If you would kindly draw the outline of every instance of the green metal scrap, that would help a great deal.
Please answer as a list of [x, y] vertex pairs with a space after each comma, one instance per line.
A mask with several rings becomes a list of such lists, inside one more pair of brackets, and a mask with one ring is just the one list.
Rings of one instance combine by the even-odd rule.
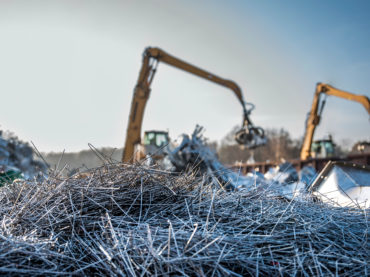
[[16, 170], [10, 169], [11, 170], [4, 171], [0, 171], [0, 187], [4, 186], [5, 185], [11, 183], [16, 179], [23, 179], [23, 177], [22, 172]]

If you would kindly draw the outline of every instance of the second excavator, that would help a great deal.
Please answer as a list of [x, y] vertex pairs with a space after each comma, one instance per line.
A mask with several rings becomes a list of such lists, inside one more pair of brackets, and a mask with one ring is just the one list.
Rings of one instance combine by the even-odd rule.
[[[248, 149], [252, 149], [265, 144], [266, 140], [263, 128], [254, 126], [249, 116], [254, 107], [253, 104], [245, 102], [240, 87], [234, 82], [230, 80], [224, 79], [179, 59], [158, 48], [149, 48], [144, 50], [142, 65], [137, 83], [135, 87], [132, 101], [127, 130], [122, 162], [130, 162], [139, 160], [147, 154], [154, 155], [160, 154], [165, 145], [169, 143], [169, 139], [168, 132], [162, 131], [149, 131], [145, 132], [143, 142], [141, 139], [141, 131], [145, 107], [150, 95], [150, 86], [153, 80], [159, 62], [162, 62], [225, 87], [231, 89], [242, 106], [243, 115], [242, 126], [240, 130], [235, 135], [235, 140], [241, 145]], [[143, 145], [144, 149], [138, 150]], [[145, 150], [152, 149], [149, 151]]]
[[348, 100], [357, 102], [363, 105], [368, 114], [370, 114], [370, 102], [368, 97], [364, 95], [359, 95], [344, 91], [327, 84], [319, 83], [316, 85], [316, 89], [311, 109], [306, 124], [305, 134], [300, 156], [301, 160], [306, 160], [311, 158], [326, 157], [330, 156], [330, 154], [334, 155], [334, 144], [331, 138], [324, 140], [317, 140], [313, 142], [314, 133], [316, 129], [320, 122], [321, 117], [326, 101], [326, 96], [334, 96]]

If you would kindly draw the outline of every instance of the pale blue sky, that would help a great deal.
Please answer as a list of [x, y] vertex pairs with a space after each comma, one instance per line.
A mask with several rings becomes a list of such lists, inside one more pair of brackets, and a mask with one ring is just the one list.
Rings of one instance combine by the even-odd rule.
[[[74, 151], [87, 148], [87, 142], [99, 147], [106, 146], [123, 147], [132, 94], [141, 64], [141, 54], [146, 46], [157, 46], [178, 57], [223, 77], [236, 81], [242, 88], [246, 99], [257, 106], [251, 117], [255, 124], [265, 127], [287, 128], [295, 138], [303, 135], [306, 115], [310, 108], [316, 82], [328, 82], [341, 89], [370, 96], [370, 2], [365, 1], [129, 1], [0, 1], [0, 66], [2, 106], [0, 110], [0, 128], [13, 131], [26, 141], [33, 141], [41, 151]], [[213, 140], [220, 139], [235, 125], [241, 123], [241, 109], [234, 95], [228, 90], [160, 63], [152, 88], [152, 92], [144, 118], [144, 129], [169, 129], [172, 137], [192, 130], [197, 122], [206, 128], [206, 136]], [[330, 97], [315, 138], [331, 133], [338, 142], [344, 139], [370, 139], [369, 116], [359, 104]]]

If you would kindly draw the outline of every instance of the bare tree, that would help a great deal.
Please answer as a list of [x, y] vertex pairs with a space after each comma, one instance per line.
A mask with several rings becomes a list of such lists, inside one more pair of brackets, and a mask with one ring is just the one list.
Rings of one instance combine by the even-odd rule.
[[278, 162], [283, 161], [281, 160], [295, 159], [299, 158], [299, 156], [301, 145], [301, 140], [296, 140], [292, 139], [288, 131], [282, 128], [280, 129], [266, 129], [266, 136], [268, 140], [267, 144], [254, 150], [248, 150], [238, 145], [234, 141], [234, 134], [238, 127], [234, 127], [225, 137], [222, 141], [218, 149], [218, 154], [222, 163], [232, 164], [237, 161], [246, 162], [252, 157], [257, 162], [271, 161]]

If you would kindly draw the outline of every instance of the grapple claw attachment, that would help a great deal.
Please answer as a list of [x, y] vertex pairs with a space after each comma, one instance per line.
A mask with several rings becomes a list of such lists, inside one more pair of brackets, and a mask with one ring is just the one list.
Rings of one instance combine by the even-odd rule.
[[235, 139], [238, 144], [242, 145], [248, 149], [253, 149], [266, 144], [267, 140], [265, 136], [264, 131], [261, 127], [247, 126], [245, 126], [235, 133]]

